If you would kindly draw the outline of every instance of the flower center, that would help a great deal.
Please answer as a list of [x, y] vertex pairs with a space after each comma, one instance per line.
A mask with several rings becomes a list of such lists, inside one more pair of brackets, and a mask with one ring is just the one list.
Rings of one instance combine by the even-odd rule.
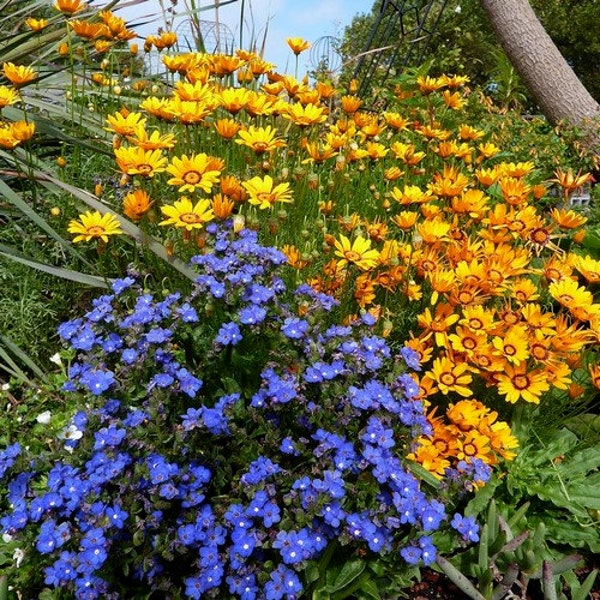
[[187, 224], [193, 224], [202, 222], [202, 220], [200, 216], [195, 213], [183, 213], [185, 214], [181, 214], [179, 218], [183, 222]]
[[468, 327], [474, 330], [478, 330], [483, 328], [483, 323], [480, 319], [476, 318], [471, 318], [468, 323]]
[[504, 354], [508, 356], [514, 356], [516, 353], [516, 348], [512, 345], [508, 344], [504, 346]]
[[140, 175], [148, 175], [152, 173], [153, 169], [152, 165], [146, 164], [142, 164], [137, 167], [137, 169]]
[[530, 239], [536, 244], [543, 245], [547, 244], [550, 240], [550, 235], [546, 230], [541, 228], [537, 228], [532, 231], [530, 235]]
[[267, 192], [261, 192], [257, 194], [257, 198], [262, 202], [266, 202], [270, 204], [274, 202], [275, 198], [274, 194]]
[[529, 387], [530, 383], [529, 376], [522, 374], [518, 374], [520, 375], [515, 375], [512, 379], [512, 383], [514, 387], [518, 390], [523, 390]]
[[454, 385], [456, 381], [456, 379], [453, 374], [448, 372], [445, 372], [441, 374], [440, 378], [440, 382], [445, 385], [448, 386]]
[[466, 443], [468, 444], [464, 444], [463, 449], [464, 454], [468, 456], [475, 456], [478, 452], [477, 447], [472, 443]]
[[473, 338], [467, 337], [463, 339], [463, 347], [469, 350], [471, 350], [475, 348], [477, 344], [476, 345], [476, 340]]
[[263, 153], [267, 150], [268, 146], [268, 144], [264, 142], [254, 142], [252, 146], [254, 151], [258, 154]]
[[196, 171], [188, 171], [184, 176], [184, 181], [188, 184], [192, 185], [196, 185], [201, 179], [201, 178], [200, 174]]
[[354, 262], [359, 261], [361, 257], [360, 254], [352, 250], [345, 250], [344, 255], [345, 259], [350, 262]]
[[105, 233], [105, 229], [101, 226], [93, 225], [94, 226], [89, 226], [86, 231], [88, 235], [97, 236], [101, 235]]

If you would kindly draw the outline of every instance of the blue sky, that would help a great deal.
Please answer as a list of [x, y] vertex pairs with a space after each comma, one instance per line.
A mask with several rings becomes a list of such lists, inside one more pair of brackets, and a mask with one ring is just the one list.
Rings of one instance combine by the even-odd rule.
[[[246, 48], [253, 32], [255, 38], [262, 40], [266, 30], [265, 60], [276, 63], [281, 72], [293, 73], [295, 66], [295, 60], [285, 41], [287, 37], [301, 37], [312, 42], [317, 42], [317, 51], [308, 51], [300, 56], [299, 75], [303, 74], [310, 67], [313, 59], [326, 53], [325, 41], [318, 42], [323, 36], [334, 36], [341, 37], [345, 26], [349, 25], [354, 15], [363, 12], [369, 12], [372, 6], [372, 0], [245, 0], [245, 15], [242, 36]], [[146, 0], [140, 4], [116, 12], [132, 24], [146, 19], [152, 21], [144, 26], [135, 26], [135, 30], [144, 35], [155, 33], [157, 28], [164, 24], [159, 0]], [[234, 38], [235, 47], [239, 47], [240, 33], [240, 12], [242, 0], [221, 7], [218, 14], [220, 23], [228, 28]], [[179, 0], [175, 6], [176, 17], [174, 23], [175, 29], [184, 30], [183, 22], [185, 18], [186, 5], [183, 0]], [[202, 10], [200, 19], [214, 22], [216, 18], [215, 10]], [[214, 4], [214, 0], [196, 0], [195, 6], [206, 9]], [[163, 0], [164, 7], [172, 5], [170, 0]], [[153, 20], [146, 18], [152, 15], [156, 16]]]

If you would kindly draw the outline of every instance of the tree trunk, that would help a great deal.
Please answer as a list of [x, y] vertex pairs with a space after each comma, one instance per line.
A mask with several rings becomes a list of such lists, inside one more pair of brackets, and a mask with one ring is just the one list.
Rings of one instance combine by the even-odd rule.
[[598, 155], [600, 147], [600, 106], [592, 97], [577, 77], [544, 29], [527, 0], [480, 0], [482, 6], [486, 12], [494, 30], [498, 41], [541, 110], [551, 123], [566, 122], [581, 129], [591, 150]]

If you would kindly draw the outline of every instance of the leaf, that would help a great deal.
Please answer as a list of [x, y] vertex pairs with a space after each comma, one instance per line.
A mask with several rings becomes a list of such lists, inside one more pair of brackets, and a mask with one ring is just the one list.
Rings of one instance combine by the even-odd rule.
[[484, 596], [478, 591], [465, 575], [464, 575], [442, 556], [438, 555], [436, 561], [440, 568], [449, 579], [462, 591], [467, 595], [474, 600], [486, 600]]
[[23, 256], [10, 247], [0, 243], [0, 255], [25, 265], [47, 273], [60, 278], [95, 287], [106, 289], [110, 286], [104, 278], [80, 272], [53, 266], [38, 262], [30, 258]]
[[35, 176], [44, 186], [44, 182], [54, 185], [70, 193], [90, 207], [98, 211], [103, 214], [111, 214], [117, 218], [123, 231], [129, 235], [156, 255], [192, 281], [196, 279], [197, 274], [182, 261], [173, 256], [169, 256], [163, 244], [159, 241], [144, 232], [130, 221], [126, 219], [108, 207], [97, 199], [93, 194], [65, 183], [47, 173], [36, 171]]
[[76, 251], [71, 242], [65, 239], [59, 234], [24, 201], [4, 180], [0, 179], [0, 196], [3, 196], [9, 202], [15, 206], [28, 218], [32, 221], [46, 233], [55, 240], [63, 247], [85, 263], [87, 266], [92, 266], [80, 253]]
[[546, 539], [558, 544], [565, 544], [575, 548], [583, 548], [588, 547], [593, 551], [597, 551], [600, 547], [600, 533], [592, 529], [578, 526], [573, 521], [562, 521], [552, 520], [547, 523]]
[[586, 474], [590, 471], [600, 468], [600, 447], [589, 447], [584, 450], [575, 453], [562, 462], [556, 465], [556, 469], [560, 472], [562, 476], [571, 478], [575, 474]]
[[440, 489], [441, 482], [421, 465], [415, 462], [411, 461], [406, 461], [408, 469], [416, 476], [422, 481], [428, 484], [436, 489]]
[[599, 571], [595, 569], [590, 573], [582, 583], [578, 590], [574, 591], [572, 596], [572, 600], [585, 600], [588, 598], [595, 581]]
[[479, 489], [473, 498], [469, 502], [464, 512], [465, 516], [472, 516], [474, 517], [482, 513], [489, 506], [490, 502], [494, 496], [496, 489], [501, 482], [495, 478], [486, 483], [483, 488]]
[[587, 414], [578, 415], [565, 421], [565, 426], [582, 438], [585, 438], [593, 434], [600, 435], [600, 415], [585, 413]]
[[42, 379], [45, 379], [45, 374], [43, 370], [16, 344], [9, 338], [3, 335], [0, 335], [0, 342], [15, 356], [24, 364], [37, 376]]
[[381, 597], [379, 593], [379, 590], [375, 582], [372, 579], [368, 578], [361, 583], [360, 590], [365, 596], [374, 600], [381, 600]]
[[328, 586], [327, 591], [334, 593], [340, 591], [351, 583], [362, 574], [366, 567], [365, 561], [361, 559], [354, 559], [345, 563], [332, 585]]

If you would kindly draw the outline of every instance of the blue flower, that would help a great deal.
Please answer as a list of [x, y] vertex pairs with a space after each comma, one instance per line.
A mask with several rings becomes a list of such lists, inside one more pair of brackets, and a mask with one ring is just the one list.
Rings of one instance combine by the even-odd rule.
[[427, 566], [432, 564], [436, 560], [437, 554], [437, 550], [432, 541], [431, 536], [422, 536], [417, 542], [421, 551], [421, 557], [423, 564]]
[[417, 565], [420, 561], [422, 557], [422, 550], [418, 547], [414, 545], [410, 545], [401, 549], [400, 553], [403, 559], [410, 565]]
[[282, 440], [280, 447], [280, 451], [285, 454], [296, 456], [300, 456], [300, 453], [296, 447], [295, 443], [291, 437], [287, 437]]
[[151, 454], [146, 460], [146, 462], [149, 472], [150, 479], [153, 484], [160, 484], [168, 481], [179, 472], [179, 467], [174, 463], [167, 462], [163, 456], [156, 454]]
[[158, 327], [153, 329], [152, 329], [146, 333], [145, 338], [149, 343], [162, 344], [166, 342], [172, 335], [172, 330]]
[[130, 348], [126, 348], [121, 354], [121, 358], [124, 363], [128, 365], [132, 364], [136, 361], [139, 356], [137, 350]]
[[176, 371], [176, 375], [179, 381], [180, 389], [187, 395], [193, 399], [204, 383], [199, 379], [194, 376], [185, 368], [181, 368]]
[[474, 518], [463, 516], [456, 512], [450, 524], [456, 531], [460, 533], [463, 540], [471, 542], [479, 542], [479, 527]]
[[81, 377], [80, 382], [94, 395], [100, 395], [111, 387], [115, 382], [115, 376], [113, 372], [109, 370], [90, 370], [85, 371]]
[[201, 426], [202, 424], [202, 417], [204, 410], [204, 406], [197, 409], [193, 408], [189, 408], [186, 413], [187, 414], [181, 416], [184, 430], [189, 431]]
[[229, 576], [226, 580], [230, 594], [235, 594], [242, 600], [255, 600], [258, 590], [256, 583], [256, 578], [254, 574], [250, 573], [251, 574]]
[[119, 295], [128, 288], [135, 284], [135, 279], [129, 276], [122, 279], [115, 279], [112, 285], [112, 289], [115, 294]]
[[59, 548], [70, 539], [71, 535], [69, 524], [65, 521], [57, 526], [55, 521], [50, 519], [43, 522], [40, 528], [36, 543], [36, 550], [42, 554], [51, 554], [55, 549]]
[[245, 558], [249, 557], [253, 552], [257, 542], [256, 534], [252, 528], [235, 527], [231, 534], [231, 539], [233, 543], [231, 548], [231, 552]]
[[14, 463], [16, 459], [21, 452], [21, 447], [19, 443], [15, 442], [6, 448], [4, 451], [0, 452], [0, 478], [3, 477], [6, 472]]
[[279, 565], [270, 575], [270, 580], [265, 584], [264, 591], [266, 600], [280, 600], [284, 598], [293, 598], [301, 592], [303, 588], [301, 583], [295, 572], [283, 565]]
[[420, 362], [420, 358], [418, 353], [414, 350], [407, 346], [401, 347], [400, 353], [406, 364], [410, 369], [417, 371], [421, 371]]
[[259, 284], [251, 284], [247, 289], [245, 294], [243, 300], [251, 303], [257, 305], [261, 305], [266, 303], [270, 301], [274, 296], [273, 290], [269, 288]]
[[255, 325], [259, 324], [263, 322], [266, 316], [266, 311], [263, 307], [252, 305], [247, 307], [240, 310], [239, 315], [239, 320], [242, 324], [249, 325]]
[[199, 320], [196, 310], [187, 302], [177, 308], [176, 312], [180, 315], [181, 319], [184, 323], [189, 323], [198, 322]]
[[106, 507], [104, 514], [110, 524], [114, 527], [121, 530], [124, 526], [125, 522], [129, 516], [127, 512], [123, 511], [121, 507], [117, 504], [110, 506]]
[[300, 339], [304, 337], [308, 330], [309, 326], [308, 322], [306, 320], [295, 317], [287, 317], [282, 325], [281, 329], [285, 336], [291, 339]]
[[305, 527], [299, 531], [279, 531], [273, 544], [273, 548], [278, 549], [285, 564], [296, 564], [310, 558], [313, 553], [312, 543], [307, 529]]
[[113, 425], [101, 429], [94, 435], [95, 439], [94, 450], [98, 450], [105, 447], [116, 447], [122, 442], [126, 435], [126, 431], [124, 429], [120, 429]]
[[235, 345], [242, 340], [242, 335], [237, 324], [234, 322], [228, 322], [230, 323], [225, 323], [221, 326], [215, 339], [215, 343], [226, 345]]

